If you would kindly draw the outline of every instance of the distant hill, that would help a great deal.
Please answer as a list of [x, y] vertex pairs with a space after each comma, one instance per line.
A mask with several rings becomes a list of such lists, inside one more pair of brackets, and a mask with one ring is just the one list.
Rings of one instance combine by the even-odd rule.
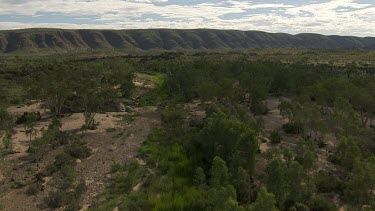
[[327, 36], [316, 34], [303, 34], [293, 35], [282, 33], [269, 33], [257, 31], [213, 30], [209, 29], [197, 29], [187, 30], [165, 29], [123, 30], [75, 30], [53, 29], [26, 29], [24, 30], [10, 30], [0, 31], [0, 53], [12, 53], [21, 52], [25, 53], [36, 52], [62, 52], [92, 50], [113, 50], [113, 49], [130, 51], [141, 50], [173, 50], [196, 49], [240, 49], [263, 48], [302, 48], [325, 49], [354, 49], [375, 50], [375, 37], [369, 37], [364, 38], [349, 36]]

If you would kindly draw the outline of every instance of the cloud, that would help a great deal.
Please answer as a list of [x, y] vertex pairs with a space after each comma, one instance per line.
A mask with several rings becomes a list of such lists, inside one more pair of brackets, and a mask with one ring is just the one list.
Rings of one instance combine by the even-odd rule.
[[[277, 1], [261, 0], [246, 1], [242, 0], [193, 0], [189, 1], [179, 0], [0, 0], [0, 29], [28, 28], [33, 27], [76, 28], [103, 28], [107, 29], [140, 28], [206, 28], [252, 30], [259, 30], [273, 32], [300, 33], [309, 32], [327, 34], [370, 36], [375, 36], [375, 2], [364, 0], [307, 0], [303, 1], [281, 0]], [[53, 15], [61, 16], [53, 24], [43, 20], [51, 22]]]

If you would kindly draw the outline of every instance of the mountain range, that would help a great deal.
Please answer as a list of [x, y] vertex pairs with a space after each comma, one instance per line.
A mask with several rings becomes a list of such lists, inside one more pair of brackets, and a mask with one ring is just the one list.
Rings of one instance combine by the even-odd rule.
[[55, 29], [24, 29], [20, 30], [8, 30], [0, 31], [0, 53], [12, 53], [63, 52], [93, 50], [122, 50], [126, 51], [149, 50], [179, 50], [236, 49], [273, 48], [297, 48], [320, 49], [352, 49], [375, 50], [375, 37], [336, 36], [336, 35], [329, 36], [307, 33], [294, 35], [283, 33], [271, 33], [256, 31], [219, 30], [207, 29], [145, 29], [123, 30], [77, 30]]

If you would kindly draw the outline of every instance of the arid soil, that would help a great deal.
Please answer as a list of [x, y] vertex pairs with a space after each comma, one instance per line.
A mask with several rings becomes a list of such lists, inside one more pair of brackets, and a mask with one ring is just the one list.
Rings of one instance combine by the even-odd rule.
[[[83, 133], [80, 129], [84, 122], [84, 118], [82, 113], [76, 113], [66, 116], [61, 119], [62, 125], [62, 130], [81, 135], [83, 140], [92, 151], [92, 155], [86, 159], [78, 160], [75, 169], [77, 173], [77, 181], [85, 181], [87, 190], [83, 198], [83, 211], [88, 208], [95, 202], [95, 196], [101, 193], [112, 176], [110, 171], [113, 164], [118, 163], [125, 163], [137, 161], [141, 164], [145, 163], [137, 158], [138, 149], [153, 128], [159, 127], [160, 123], [160, 115], [155, 107], [133, 107], [131, 113], [123, 112], [109, 112], [96, 114], [95, 119], [98, 124], [97, 129], [88, 131]], [[27, 191], [30, 185], [36, 180], [35, 175], [45, 169], [47, 165], [53, 162], [56, 155], [63, 151], [62, 147], [48, 151], [38, 163], [30, 162], [29, 157], [28, 149], [30, 138], [25, 135], [23, 124], [15, 127], [15, 132], [12, 137], [13, 153], [4, 158], [0, 163], [0, 210], [11, 211], [22, 211], [49, 210], [43, 203], [49, 191], [53, 190], [52, 178], [46, 177], [44, 178], [43, 190], [34, 196], [26, 195]], [[42, 108], [40, 103], [32, 103], [34, 104], [24, 106], [7, 108], [13, 116], [21, 115], [25, 112], [41, 112], [42, 119], [37, 123], [36, 128], [39, 132], [37, 136], [40, 136], [40, 130], [47, 127], [51, 121], [51, 118], [46, 110]], [[135, 83], [139, 88], [144, 88], [148, 76], [142, 73], [139, 78], [137, 74]], [[124, 118], [124, 115], [132, 115], [131, 120]]]

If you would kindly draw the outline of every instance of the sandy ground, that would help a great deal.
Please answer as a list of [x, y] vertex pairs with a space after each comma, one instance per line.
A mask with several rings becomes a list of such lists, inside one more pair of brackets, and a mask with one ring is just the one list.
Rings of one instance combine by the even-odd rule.
[[[103, 191], [106, 184], [111, 178], [110, 172], [111, 166], [115, 163], [121, 163], [133, 161], [137, 161], [137, 157], [138, 149], [146, 138], [152, 128], [160, 126], [160, 116], [155, 107], [145, 107], [143, 108], [137, 108], [136, 111], [140, 115], [135, 117], [134, 121], [129, 123], [121, 122], [120, 117], [116, 117], [117, 113], [100, 114], [96, 117], [100, 124], [97, 130], [87, 132], [84, 136], [83, 140], [87, 142], [87, 146], [91, 148], [94, 153], [89, 158], [81, 160], [77, 162], [76, 169], [79, 179], [83, 179], [87, 185], [87, 191], [84, 195], [83, 202], [86, 208], [95, 203], [95, 196]], [[47, 196], [47, 191], [42, 191], [36, 196], [28, 196], [25, 194], [28, 186], [17, 189], [11, 188], [12, 181], [21, 181], [26, 184], [31, 183], [34, 179], [34, 174], [44, 169], [62, 149], [50, 150], [42, 160], [36, 164], [21, 161], [23, 157], [17, 157], [20, 159], [12, 161], [16, 163], [13, 169], [9, 169], [9, 173], [5, 177], [6, 186], [0, 187], [3, 193], [0, 192], [0, 202], [3, 210], [26, 210], [24, 211], [43, 210], [39, 205], [43, 203], [43, 198]], [[83, 120], [79, 113], [63, 119], [64, 124], [63, 129], [68, 130], [74, 130], [80, 127]], [[115, 132], [107, 132], [106, 128], [115, 128]], [[12, 199], [17, 198], [17, 202]], [[126, 135], [119, 135], [120, 133]], [[28, 154], [24, 152], [25, 156]]]
[[[42, 128], [46, 128], [50, 124], [51, 120], [50, 116], [48, 114], [48, 110], [41, 107], [41, 103], [36, 102], [30, 105], [18, 106], [12, 106], [7, 109], [9, 113], [15, 116], [19, 116], [27, 112], [40, 112], [42, 120], [37, 122], [36, 129], [39, 133], [31, 138], [34, 139], [40, 136], [40, 132]], [[12, 137], [13, 151], [16, 153], [11, 156], [12, 159], [16, 159], [20, 157], [24, 156], [28, 149], [30, 137], [26, 136], [25, 131], [24, 125], [19, 125], [14, 128], [16, 133]], [[120, 115], [127, 114], [124, 112], [108, 112], [104, 114], [98, 113], [95, 117], [95, 121], [99, 123], [98, 130], [95, 130], [95, 132], [103, 132], [107, 129], [112, 128], [116, 128], [119, 120], [121, 120]], [[84, 123], [84, 117], [82, 113], [75, 113], [70, 116], [62, 118], [62, 130], [67, 131], [75, 131], [80, 129]], [[151, 83], [150, 76], [146, 74], [140, 73], [136, 73], [136, 76], [134, 80], [135, 85], [139, 87], [150, 88], [155, 88], [155, 85]]]
[[[41, 108], [39, 103], [20, 107], [11, 107], [7, 110], [13, 115], [16, 116], [21, 115], [25, 112], [40, 112], [42, 117], [41, 121], [38, 121], [35, 128], [38, 132], [36, 136], [32, 136], [32, 140], [38, 137], [40, 137], [42, 128], [47, 128], [51, 121], [51, 119], [46, 110]], [[14, 159], [24, 156], [27, 152], [30, 140], [30, 137], [25, 135], [25, 129], [23, 123], [22, 125], [18, 125], [14, 128], [15, 132], [12, 136], [12, 141], [13, 151], [16, 153], [10, 156]], [[121, 119], [121, 115], [127, 114], [125, 112], [109, 112], [105, 113], [100, 113], [96, 114], [95, 119], [96, 122], [99, 123], [97, 130], [87, 132], [91, 133], [103, 132], [110, 128], [119, 128], [118, 123]], [[84, 117], [83, 113], [75, 113], [69, 116], [61, 118], [63, 132], [64, 131], [79, 131], [84, 123]]]
[[282, 127], [282, 125], [288, 122], [288, 120], [282, 117], [278, 108], [278, 107], [281, 102], [281, 100], [289, 100], [285, 98], [278, 99], [280, 98], [270, 98], [264, 101], [266, 104], [269, 111], [267, 114], [262, 117], [264, 121], [264, 137], [260, 137], [258, 138], [261, 152], [264, 153], [270, 148], [272, 147], [269, 138], [270, 133], [275, 130], [280, 131]]
[[[87, 209], [95, 202], [95, 196], [103, 191], [106, 184], [112, 176], [110, 173], [111, 166], [115, 163], [121, 163], [133, 161], [138, 161], [141, 165], [145, 162], [136, 158], [138, 149], [145, 140], [152, 129], [160, 125], [160, 114], [156, 111], [156, 107], [136, 107], [133, 122], [122, 121], [122, 115], [128, 114], [125, 112], [109, 112], [96, 114], [95, 119], [99, 124], [96, 130], [90, 130], [84, 133], [83, 139], [92, 150], [93, 154], [88, 159], [77, 160], [76, 170], [78, 175], [78, 180], [83, 180], [87, 183], [88, 191], [84, 194], [83, 203]], [[43, 204], [43, 200], [51, 189], [51, 181], [46, 183], [46, 189], [40, 192], [35, 196], [30, 196], [26, 195], [26, 191], [31, 183], [35, 182], [35, 174], [44, 170], [64, 148], [60, 147], [54, 150], [50, 149], [38, 163], [32, 163], [27, 160], [28, 155], [27, 151], [29, 143], [29, 137], [26, 137], [23, 124], [15, 127], [15, 133], [12, 137], [13, 148], [15, 152], [7, 157], [5, 165], [0, 165], [0, 210], [19, 211], [49, 210], [39, 205]], [[51, 121], [51, 118], [46, 110], [42, 108], [38, 102], [30, 105], [8, 108], [8, 111], [15, 116], [21, 115], [25, 112], [41, 112], [42, 119], [37, 123], [36, 128], [39, 132], [43, 127], [47, 127]], [[74, 133], [81, 133], [80, 129], [84, 122], [84, 117], [82, 113], [76, 113], [62, 118], [62, 130]], [[140, 89], [144, 89], [146, 85], [152, 88], [153, 84], [145, 85], [150, 83], [149, 76], [143, 74], [137, 75], [136, 80]]]
[[289, 100], [285, 98], [278, 99], [280, 98], [270, 98], [264, 101], [266, 104], [269, 111], [263, 118], [265, 121], [265, 131], [267, 132], [271, 132], [275, 130], [280, 130], [283, 124], [287, 123], [288, 121], [287, 119], [282, 117], [278, 108], [278, 107], [282, 100]]
[[[139, 148], [146, 139], [150, 131], [154, 128], [160, 126], [160, 116], [157, 112], [155, 107], [145, 107], [138, 111], [140, 115], [132, 122], [121, 131], [119, 131], [112, 133], [101, 132], [88, 134], [86, 138], [88, 145], [95, 153], [90, 157], [77, 164], [77, 170], [80, 174], [81, 178], [85, 180], [88, 188], [87, 192], [84, 196], [83, 203], [84, 201], [84, 207], [88, 207], [95, 202], [95, 196], [103, 191], [106, 184], [112, 176], [110, 174], [111, 166], [115, 163], [122, 163], [126, 162], [137, 161], [136, 157]], [[122, 131], [125, 135], [118, 137], [115, 135]]]

